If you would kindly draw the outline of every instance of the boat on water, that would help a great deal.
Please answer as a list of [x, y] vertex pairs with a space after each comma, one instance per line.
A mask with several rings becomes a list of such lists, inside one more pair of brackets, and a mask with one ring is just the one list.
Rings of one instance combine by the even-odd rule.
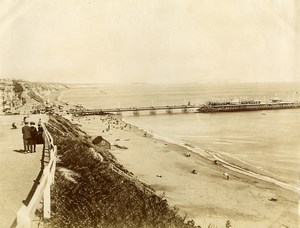
[[220, 102], [208, 102], [200, 107], [197, 111], [202, 113], [219, 112], [229, 112], [250, 111], [266, 110], [281, 109], [289, 109], [300, 108], [300, 101], [283, 101], [277, 97], [275, 96], [274, 98], [269, 101], [253, 100], [243, 100], [235, 99], [230, 101]]

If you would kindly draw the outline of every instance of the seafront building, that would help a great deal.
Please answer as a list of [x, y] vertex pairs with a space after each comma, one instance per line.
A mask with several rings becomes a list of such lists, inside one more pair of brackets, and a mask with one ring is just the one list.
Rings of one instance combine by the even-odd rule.
[[0, 113], [2, 114], [6, 113], [7, 114], [12, 114], [14, 111], [15, 107], [20, 106], [21, 104], [21, 100], [20, 100], [15, 92], [14, 87], [13, 81], [8, 79], [1, 79], [0, 83], [0, 87], [1, 105], [1, 109]]

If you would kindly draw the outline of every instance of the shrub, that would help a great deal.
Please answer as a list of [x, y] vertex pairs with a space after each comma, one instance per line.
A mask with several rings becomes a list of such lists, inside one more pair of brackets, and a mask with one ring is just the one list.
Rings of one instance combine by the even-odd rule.
[[14, 80], [13, 81], [13, 89], [17, 95], [19, 99], [21, 99], [21, 95], [23, 91], [23, 87], [22, 86], [18, 81]]

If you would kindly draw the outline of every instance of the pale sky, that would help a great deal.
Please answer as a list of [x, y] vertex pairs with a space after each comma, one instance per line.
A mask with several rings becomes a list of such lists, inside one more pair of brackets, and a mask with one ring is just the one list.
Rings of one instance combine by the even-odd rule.
[[0, 78], [15, 78], [34, 81], [76, 82], [83, 83], [170, 83], [219, 82], [244, 82], [289, 81], [300, 80], [299, 53], [300, 8], [298, 0], [13, 0], [0, 0]]

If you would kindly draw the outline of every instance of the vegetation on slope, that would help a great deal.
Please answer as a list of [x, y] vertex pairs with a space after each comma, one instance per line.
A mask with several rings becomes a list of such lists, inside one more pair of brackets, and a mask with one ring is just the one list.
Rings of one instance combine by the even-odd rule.
[[22, 92], [26, 92], [30, 99], [32, 99], [35, 101], [40, 103], [46, 101], [49, 93], [56, 93], [65, 89], [69, 88], [69, 86], [65, 84], [57, 83], [34, 82], [24, 81], [14, 81], [15, 85], [16, 85], [15, 88], [20, 89], [23, 87], [22, 90], [23, 88]]
[[22, 86], [18, 81], [14, 80], [13, 81], [13, 89], [20, 100], [21, 98], [22, 93], [24, 90]]
[[170, 208], [167, 202], [162, 196], [158, 196], [146, 190], [147, 186], [143, 189], [134, 182], [123, 175], [118, 174], [111, 169], [112, 164], [117, 167], [128, 173], [121, 165], [117, 164], [114, 158], [109, 151], [101, 149], [90, 142], [90, 138], [83, 132], [64, 118], [57, 116], [50, 116], [50, 120], [47, 126], [50, 132], [53, 136], [58, 149], [59, 160], [55, 179], [55, 183], [52, 189], [52, 217], [50, 222], [52, 227], [178, 227], [191, 228], [195, 226], [193, 221], [187, 221], [178, 214], [176, 208]]
[[33, 90], [31, 90], [27, 93], [30, 98], [38, 102], [43, 102], [43, 98], [35, 93]]

